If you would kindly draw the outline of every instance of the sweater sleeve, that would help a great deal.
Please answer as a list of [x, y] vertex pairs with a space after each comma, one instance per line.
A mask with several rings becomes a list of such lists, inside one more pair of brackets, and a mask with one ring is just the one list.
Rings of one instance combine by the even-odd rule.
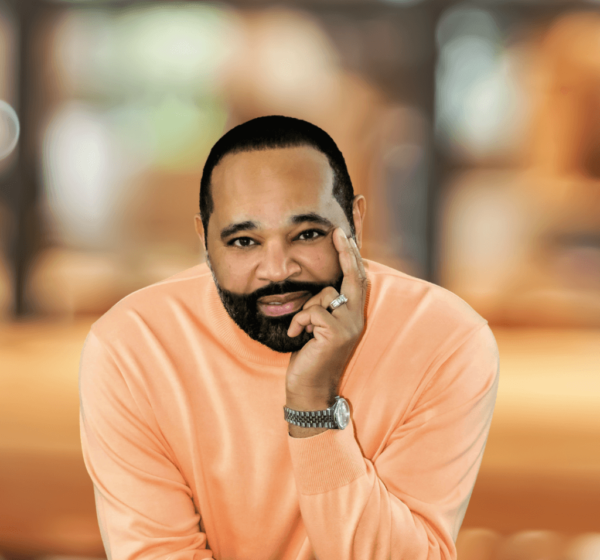
[[109, 353], [92, 330], [86, 339], [81, 358], [79, 376], [80, 404], [80, 432], [85, 465], [93, 482], [97, 513], [103, 543], [109, 560], [147, 560], [161, 558], [168, 560], [196, 560], [213, 557], [207, 547], [206, 535], [199, 530], [200, 516], [193, 503], [191, 490], [165, 447], [144, 419], [124, 377]]
[[389, 427], [391, 434], [382, 452], [371, 460], [364, 458], [355, 436], [353, 422], [344, 430], [329, 430], [309, 438], [288, 438], [302, 517], [316, 558], [324, 560], [406, 560], [456, 560], [455, 541], [467, 508], [482, 458], [495, 404], [499, 377], [499, 358], [496, 342], [488, 325], [484, 324], [475, 331], [432, 371], [425, 388], [397, 427]]

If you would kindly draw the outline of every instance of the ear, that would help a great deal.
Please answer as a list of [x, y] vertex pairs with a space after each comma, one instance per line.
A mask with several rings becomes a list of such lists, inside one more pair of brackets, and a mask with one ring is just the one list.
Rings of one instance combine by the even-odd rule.
[[356, 243], [359, 249], [362, 247], [362, 236], [365, 216], [366, 214], [366, 198], [362, 195], [356, 195], [353, 200], [353, 219], [355, 228], [356, 238]]
[[198, 213], [194, 215], [194, 221], [195, 229], [199, 238], [201, 242], [202, 247], [206, 247], [205, 240], [205, 233], [203, 225], [200, 214]]

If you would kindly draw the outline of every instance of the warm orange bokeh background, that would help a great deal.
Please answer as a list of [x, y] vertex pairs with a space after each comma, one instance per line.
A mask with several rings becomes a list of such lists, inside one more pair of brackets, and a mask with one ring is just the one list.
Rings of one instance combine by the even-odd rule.
[[[597, 560], [600, 550], [600, 117], [600, 15], [591, 2], [448, 3], [435, 0], [330, 1], [269, 7], [253, 3], [63, 1], [26, 0], [0, 3], [0, 98], [17, 109], [22, 135], [15, 151], [0, 160], [0, 558], [104, 557], [96, 520], [92, 487], [83, 464], [79, 443], [77, 374], [80, 351], [91, 323], [126, 294], [202, 261], [204, 256], [193, 228], [201, 171], [208, 150], [226, 129], [263, 114], [282, 114], [307, 119], [328, 131], [345, 155], [356, 192], [366, 195], [368, 206], [363, 256], [437, 283], [465, 298], [490, 323], [500, 348], [501, 378], [496, 409], [481, 469], [457, 545], [460, 560]], [[0, 105], [0, 155], [10, 132]]]

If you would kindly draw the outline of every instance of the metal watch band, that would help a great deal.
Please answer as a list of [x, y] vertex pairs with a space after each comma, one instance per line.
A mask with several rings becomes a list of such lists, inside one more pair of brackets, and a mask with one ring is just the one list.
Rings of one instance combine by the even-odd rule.
[[326, 410], [312, 411], [295, 411], [284, 406], [284, 417], [287, 422], [301, 427], [314, 428], [324, 427], [322, 428], [336, 429], [337, 426], [334, 420], [332, 407]]

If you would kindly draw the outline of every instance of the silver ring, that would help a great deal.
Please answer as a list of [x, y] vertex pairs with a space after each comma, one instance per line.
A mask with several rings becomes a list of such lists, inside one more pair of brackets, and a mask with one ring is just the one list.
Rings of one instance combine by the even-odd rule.
[[330, 313], [334, 310], [342, 305], [347, 303], [348, 301], [347, 297], [345, 295], [341, 294], [331, 302], [327, 308], [327, 309]]

